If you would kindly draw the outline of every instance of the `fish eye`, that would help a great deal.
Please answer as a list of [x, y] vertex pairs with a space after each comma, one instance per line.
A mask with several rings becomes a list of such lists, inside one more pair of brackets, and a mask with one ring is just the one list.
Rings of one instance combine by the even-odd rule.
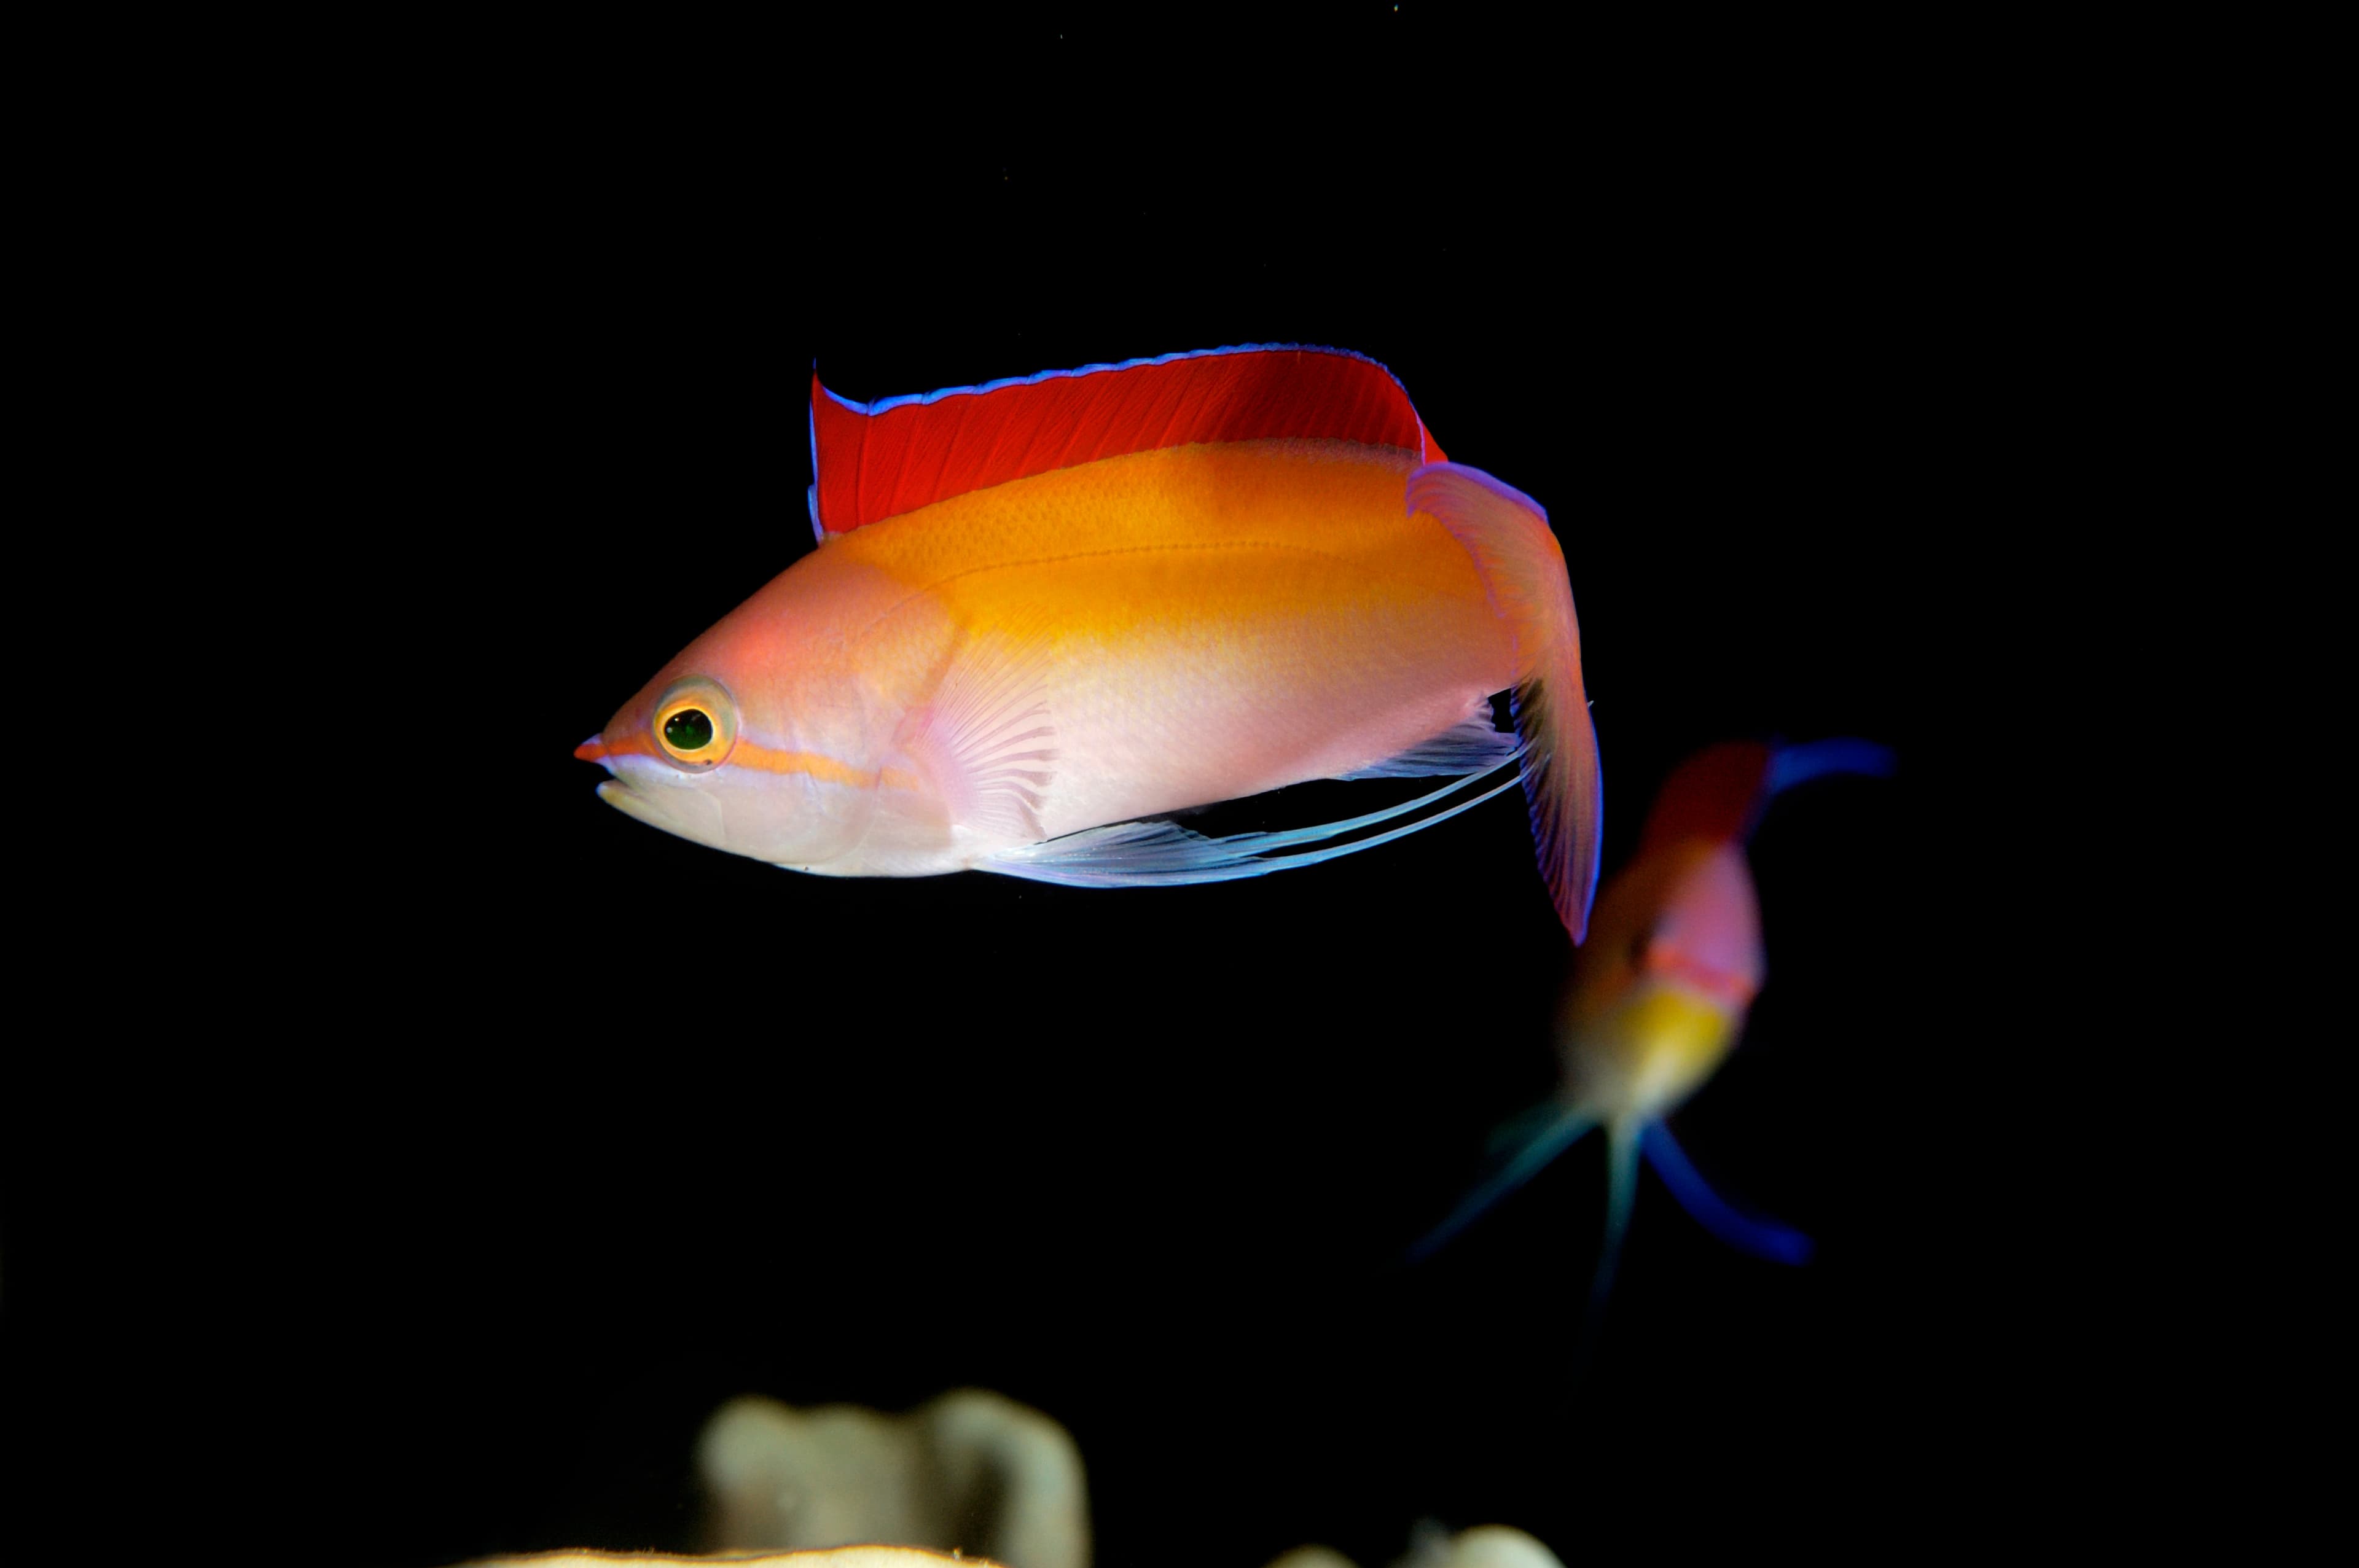
[[665, 755], [677, 765], [690, 771], [702, 771], [724, 762], [735, 741], [735, 705], [724, 688], [706, 677], [691, 677], [675, 684], [656, 705], [653, 721], [654, 733]]

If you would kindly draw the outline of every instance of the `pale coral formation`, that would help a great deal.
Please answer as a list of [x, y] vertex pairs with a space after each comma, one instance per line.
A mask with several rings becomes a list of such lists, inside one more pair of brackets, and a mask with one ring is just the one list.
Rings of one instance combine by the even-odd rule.
[[[1467, 1530], [1452, 1539], [1437, 1530], [1420, 1542], [1393, 1568], [1563, 1568], [1559, 1559], [1537, 1540], [1520, 1530], [1500, 1526], [1484, 1526]], [[1340, 1553], [1325, 1547], [1307, 1546], [1291, 1551], [1270, 1564], [1268, 1568], [1357, 1568]]]
[[1062, 1427], [1038, 1411], [988, 1391], [962, 1390], [898, 1417], [849, 1405], [799, 1409], [753, 1395], [732, 1400], [711, 1419], [698, 1443], [695, 1463], [712, 1507], [708, 1545], [733, 1550], [810, 1549], [885, 1541], [984, 1556], [1010, 1568], [1087, 1568], [1090, 1553], [1086, 1490], [1079, 1451]]
[[823, 1551], [767, 1553], [732, 1552], [711, 1556], [574, 1550], [478, 1560], [462, 1568], [637, 1568], [641, 1565], [691, 1564], [704, 1568], [723, 1563], [735, 1568], [777, 1564], [781, 1568], [936, 1568], [953, 1563], [963, 1568], [1000, 1568], [975, 1557], [955, 1557], [919, 1549], [864, 1545]]
[[[464, 1568], [614, 1568], [617, 1565], [755, 1564], [805, 1568], [1089, 1568], [1090, 1542], [1085, 1484], [1079, 1453], [1065, 1429], [1046, 1415], [997, 1394], [971, 1390], [953, 1392], [897, 1417], [853, 1405], [798, 1409], [756, 1395], [731, 1400], [710, 1418], [697, 1444], [696, 1465], [711, 1502], [708, 1556], [579, 1550], [482, 1560]], [[1563, 1568], [1558, 1558], [1529, 1534], [1492, 1524], [1452, 1536], [1429, 1519], [1392, 1568]], [[1330, 1548], [1306, 1544], [1281, 1556], [1268, 1568], [1358, 1568]], [[1200, 1555], [1206, 1567], [1234, 1562], [1212, 1543]]]
[[1432, 1559], [1418, 1557], [1404, 1568], [1563, 1568], [1559, 1559], [1536, 1539], [1516, 1529], [1493, 1525], [1466, 1530], [1449, 1543], [1443, 1555]]
[[[921, 1549], [865, 1545], [826, 1550], [777, 1552], [727, 1552], [710, 1556], [571, 1551], [480, 1560], [462, 1568], [625, 1568], [725, 1564], [740, 1568], [932, 1568], [955, 1563], [961, 1568], [1000, 1568], [999, 1564], [972, 1556], [952, 1556]], [[1487, 1526], [1468, 1530], [1452, 1540], [1438, 1539], [1413, 1551], [1394, 1568], [1563, 1568], [1559, 1559], [1530, 1536], [1506, 1527]], [[1268, 1568], [1356, 1568], [1350, 1560], [1326, 1547], [1307, 1546], [1287, 1552]]]

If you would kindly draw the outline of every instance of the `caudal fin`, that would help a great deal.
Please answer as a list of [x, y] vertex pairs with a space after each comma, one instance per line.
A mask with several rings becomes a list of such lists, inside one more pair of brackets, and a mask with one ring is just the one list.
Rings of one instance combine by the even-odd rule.
[[1894, 752], [1881, 744], [1854, 738], [1838, 738], [1799, 744], [1782, 744], [1776, 747], [1765, 788], [1770, 795], [1818, 778], [1846, 774], [1877, 777], [1892, 777], [1898, 766]]
[[1518, 1117], [1495, 1139], [1496, 1162], [1490, 1174], [1462, 1199], [1451, 1215], [1410, 1249], [1406, 1260], [1414, 1264], [1431, 1255], [1501, 1199], [1518, 1189], [1597, 1123], [1592, 1115], [1551, 1102]]
[[1624, 1119], [1608, 1124], [1606, 1141], [1608, 1173], [1607, 1209], [1576, 1359], [1585, 1364], [1602, 1332], [1605, 1306], [1615, 1279], [1636, 1195], [1642, 1136], [1638, 1126]]
[[1662, 1120], [1647, 1122], [1642, 1132], [1641, 1146], [1645, 1156], [1689, 1215], [1723, 1242], [1752, 1256], [1791, 1266], [1807, 1262], [1814, 1249], [1810, 1238], [1774, 1221], [1745, 1215], [1717, 1194], [1696, 1169]]
[[1513, 702], [1516, 729], [1527, 746], [1521, 773], [1539, 861], [1559, 915], [1577, 944], [1583, 938], [1597, 880], [1602, 798], [1598, 752], [1582, 676], [1579, 629], [1562, 552], [1538, 503], [1485, 473], [1456, 463], [1435, 462], [1415, 470], [1407, 480], [1407, 510], [1433, 516], [1470, 552], [1484, 581], [1494, 609], [1514, 630], [1518, 667]]
[[1818, 778], [1846, 774], [1890, 776], [1897, 766], [1892, 751], [1868, 741], [1843, 738], [1799, 744], [1730, 741], [1707, 747], [1683, 761], [1659, 790], [1644, 827], [1639, 853], [1643, 855], [1666, 843], [1684, 838], [1740, 842], [1750, 837], [1771, 799], [1784, 791]]

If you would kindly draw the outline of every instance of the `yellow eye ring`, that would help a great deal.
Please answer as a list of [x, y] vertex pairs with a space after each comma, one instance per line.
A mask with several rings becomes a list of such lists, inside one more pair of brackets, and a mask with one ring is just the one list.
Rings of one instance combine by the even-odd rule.
[[651, 726], [654, 739], [664, 755], [677, 765], [690, 771], [701, 771], [721, 764], [733, 750], [737, 731], [735, 704], [727, 690], [708, 677], [688, 677], [670, 686], [655, 707]]

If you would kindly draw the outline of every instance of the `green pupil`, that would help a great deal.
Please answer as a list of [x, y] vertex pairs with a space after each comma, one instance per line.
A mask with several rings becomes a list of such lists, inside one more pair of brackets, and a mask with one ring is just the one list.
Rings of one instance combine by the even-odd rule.
[[694, 707], [677, 711], [665, 721], [663, 730], [666, 741], [675, 750], [688, 752], [701, 750], [712, 741], [713, 734], [712, 721], [707, 714]]

